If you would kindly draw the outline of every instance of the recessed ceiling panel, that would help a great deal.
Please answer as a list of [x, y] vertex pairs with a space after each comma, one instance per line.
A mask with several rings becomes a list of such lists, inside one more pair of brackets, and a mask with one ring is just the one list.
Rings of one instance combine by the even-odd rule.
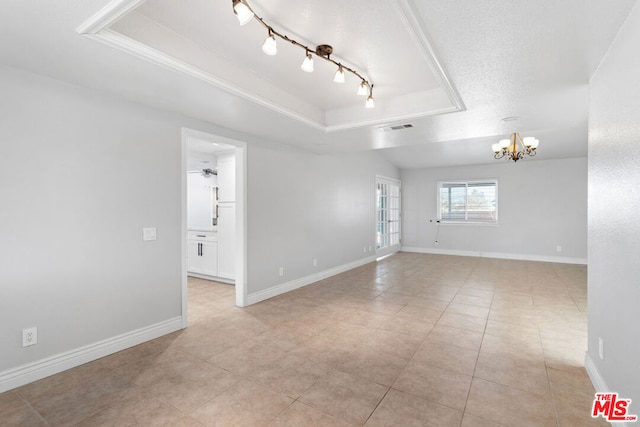
[[332, 131], [459, 110], [465, 108], [437, 60], [425, 29], [410, 0], [327, 0], [321, 1], [247, 0], [256, 13], [276, 30], [313, 49], [320, 44], [329, 44], [335, 49], [332, 58], [356, 70], [373, 84], [376, 109], [364, 109], [366, 97], [355, 95], [361, 80], [347, 72], [345, 84], [333, 83], [335, 65], [314, 56], [315, 69], [313, 73], [305, 73], [300, 68], [305, 50], [277, 38], [278, 55], [268, 56], [262, 52], [262, 45], [269, 32], [255, 19], [241, 27], [233, 12], [231, 1], [194, 0], [177, 2], [173, 0], [133, 0], [127, 5], [119, 4], [120, 12], [104, 10], [104, 25], [95, 27], [93, 33], [106, 41], [164, 65], [197, 77], [317, 128]]

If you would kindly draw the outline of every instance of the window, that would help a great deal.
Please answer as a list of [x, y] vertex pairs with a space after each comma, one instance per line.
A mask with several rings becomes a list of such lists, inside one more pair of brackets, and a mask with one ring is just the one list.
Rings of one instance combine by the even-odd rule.
[[486, 180], [484, 181], [476, 181], [438, 182], [438, 219], [444, 222], [466, 222], [497, 223], [497, 180]]

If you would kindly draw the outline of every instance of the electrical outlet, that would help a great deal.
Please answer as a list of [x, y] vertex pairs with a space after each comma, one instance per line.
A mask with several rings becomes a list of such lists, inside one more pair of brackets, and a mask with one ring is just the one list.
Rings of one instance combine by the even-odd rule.
[[366, 245], [363, 249], [363, 252], [366, 253], [367, 252], [367, 248]]
[[313, 261], [313, 266], [316, 267], [317, 267], [317, 258], [314, 258]]
[[370, 244], [368, 248], [369, 252], [372, 252], [372, 247]]
[[562, 248], [559, 244], [557, 247], [556, 245], [556, 250], [557, 252], [561, 252], [562, 250]]
[[602, 338], [600, 336], [598, 339], [598, 354], [600, 359], [603, 360], [604, 360], [604, 342]]
[[281, 276], [281, 278], [284, 274], [284, 267], [280, 267], [279, 270], [279, 276]]
[[23, 329], [22, 334], [22, 346], [25, 347], [31, 346], [37, 344], [37, 327], [33, 327], [31, 328]]

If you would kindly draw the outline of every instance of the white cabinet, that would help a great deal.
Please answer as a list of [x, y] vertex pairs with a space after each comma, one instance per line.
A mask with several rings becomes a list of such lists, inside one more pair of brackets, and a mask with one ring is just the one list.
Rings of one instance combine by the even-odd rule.
[[235, 197], [236, 199], [236, 164], [235, 153], [225, 153], [218, 156], [217, 160], [218, 180], [218, 218], [217, 222], [218, 234], [218, 277], [229, 279], [235, 279], [235, 256], [236, 216]]
[[222, 278], [235, 279], [235, 247], [236, 225], [236, 212], [235, 203], [219, 203], [218, 208], [218, 276]]
[[231, 202], [235, 202], [236, 186], [236, 171], [235, 152], [223, 155], [219, 155], [217, 159], [218, 199], [218, 203]]
[[187, 253], [187, 269], [189, 273], [193, 273], [214, 276], [218, 276], [218, 245], [216, 232], [208, 232], [188, 231]]

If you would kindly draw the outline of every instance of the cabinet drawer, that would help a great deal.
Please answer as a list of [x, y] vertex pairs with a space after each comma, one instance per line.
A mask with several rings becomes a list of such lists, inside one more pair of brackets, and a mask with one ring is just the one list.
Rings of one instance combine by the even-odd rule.
[[211, 231], [207, 232], [203, 231], [188, 231], [187, 238], [190, 240], [207, 241], [216, 242], [217, 240], [217, 231]]

